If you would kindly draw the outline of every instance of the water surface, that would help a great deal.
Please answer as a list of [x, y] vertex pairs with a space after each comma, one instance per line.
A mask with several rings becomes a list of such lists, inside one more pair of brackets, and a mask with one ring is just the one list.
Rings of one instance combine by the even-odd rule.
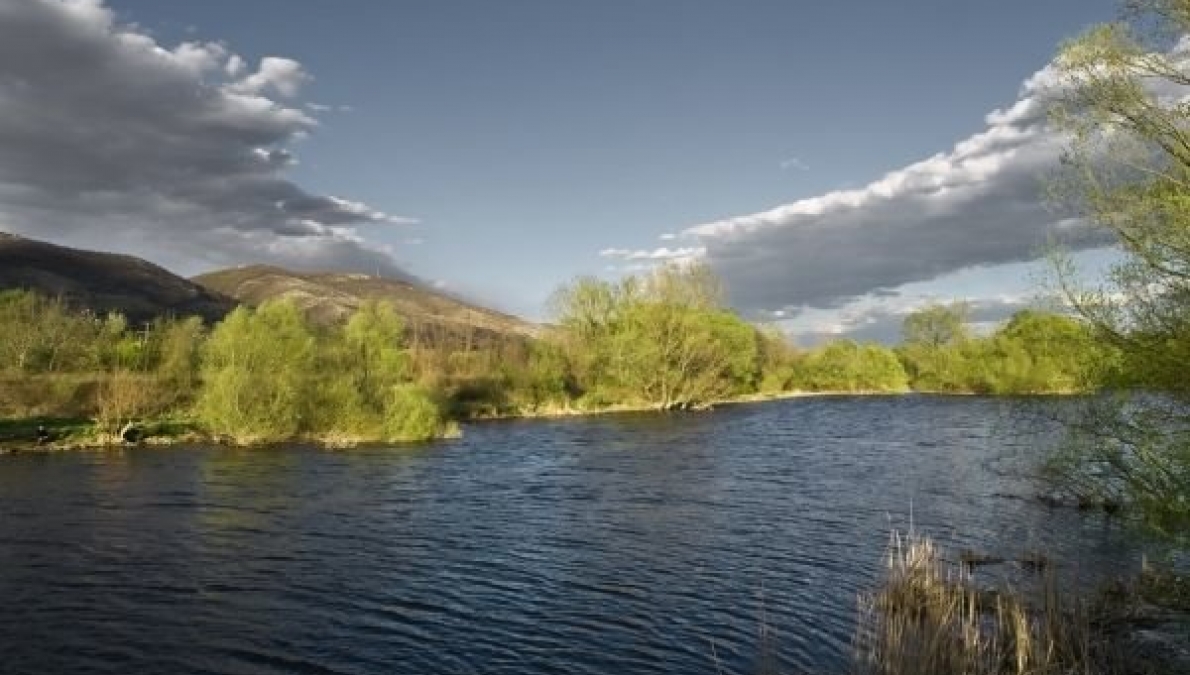
[[0, 670], [7, 673], [606, 673], [751, 673], [761, 657], [775, 659], [782, 672], [840, 672], [846, 668], [857, 594], [876, 578], [891, 528], [913, 525], [953, 546], [1012, 553], [1041, 548], [1064, 560], [1066, 574], [1091, 578], [1135, 568], [1139, 556], [1122, 526], [1100, 515], [1050, 509], [1037, 502], [1027, 474], [1047, 441], [1036, 413], [1059, 403], [983, 399], [912, 397], [817, 398], [728, 407], [708, 414], [642, 415], [471, 425], [462, 440], [414, 448], [327, 451], [314, 448], [240, 450], [199, 447], [0, 457]]

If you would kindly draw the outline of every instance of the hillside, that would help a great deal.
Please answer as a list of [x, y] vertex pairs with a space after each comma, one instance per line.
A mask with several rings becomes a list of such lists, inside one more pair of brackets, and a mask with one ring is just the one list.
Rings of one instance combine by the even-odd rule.
[[407, 280], [381, 278], [362, 274], [332, 273], [299, 273], [271, 266], [255, 265], [219, 271], [198, 276], [193, 281], [213, 291], [253, 306], [272, 299], [283, 298], [293, 299], [316, 322], [327, 324], [343, 320], [363, 302], [372, 299], [390, 302], [406, 320], [412, 333], [436, 342], [445, 338], [465, 340], [484, 340], [500, 336], [529, 336], [536, 333], [536, 326], [512, 316], [473, 305]]
[[74, 249], [0, 232], [0, 290], [17, 289], [33, 290], [52, 297], [60, 297], [73, 306], [92, 310], [97, 313], [120, 312], [136, 323], [167, 315], [198, 315], [209, 321], [219, 320], [237, 304], [229, 297], [214, 292], [142, 259], [131, 256]]

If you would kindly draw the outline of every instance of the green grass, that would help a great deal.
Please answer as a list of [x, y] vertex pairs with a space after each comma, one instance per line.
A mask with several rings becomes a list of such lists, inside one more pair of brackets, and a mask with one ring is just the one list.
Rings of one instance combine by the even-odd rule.
[[[92, 419], [76, 417], [39, 416], [35, 417], [0, 419], [0, 447], [19, 448], [39, 447], [37, 443], [37, 428], [43, 425], [51, 436], [51, 442], [42, 447], [54, 449], [100, 446], [118, 444], [120, 439], [104, 434]], [[138, 426], [143, 432], [145, 442], [158, 443], [200, 438], [204, 436], [191, 418], [179, 416], [169, 416], [142, 421]]]
[[0, 419], [0, 444], [36, 444], [38, 426], [43, 426], [50, 432], [55, 442], [71, 442], [95, 436], [95, 425], [93, 421], [85, 418], [41, 416], [27, 418], [13, 419]]

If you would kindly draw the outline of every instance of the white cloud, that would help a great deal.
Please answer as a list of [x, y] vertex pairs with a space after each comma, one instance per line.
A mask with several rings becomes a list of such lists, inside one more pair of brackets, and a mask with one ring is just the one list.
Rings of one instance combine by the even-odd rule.
[[614, 248], [601, 249], [599, 256], [630, 261], [645, 261], [662, 262], [671, 261], [678, 262], [696, 259], [705, 254], [705, 250], [701, 247], [687, 247], [671, 249], [667, 247], [661, 247], [651, 250], [634, 250]]
[[797, 157], [789, 157], [779, 162], [778, 166], [782, 170], [787, 170], [808, 171], [810, 167], [804, 161]]
[[236, 92], [261, 95], [272, 92], [288, 98], [296, 96], [302, 86], [312, 78], [304, 70], [299, 62], [284, 57], [265, 57], [261, 61], [258, 71], [232, 85], [232, 90]]
[[245, 76], [244, 60], [220, 43], [189, 41], [167, 49], [133, 26], [123, 25], [100, 0], [0, 0], [0, 212], [0, 229], [74, 245], [135, 253], [186, 272], [245, 261], [399, 273], [389, 253], [366, 244], [354, 229], [358, 226], [386, 226], [410, 221], [346, 198], [312, 194], [285, 178], [282, 172], [297, 161], [289, 148], [318, 125], [299, 105], [286, 103], [309, 78], [297, 61], [275, 57], [263, 58], [257, 71]]
[[238, 55], [232, 54], [225, 63], [225, 73], [231, 77], [238, 77], [246, 67], [246, 62]]
[[751, 312], [838, 307], [866, 294], [976, 266], [1038, 258], [1050, 235], [1060, 235], [1073, 249], [1102, 245], [1105, 237], [1066, 215], [1050, 212], [1042, 197], [1044, 175], [1057, 168], [1063, 140], [1048, 126], [1045, 112], [1048, 98], [1054, 94], [1055, 76], [1048, 67], [1026, 80], [1014, 105], [986, 115], [986, 128], [944, 152], [890, 173], [862, 188], [835, 191], [759, 212], [695, 226], [684, 232], [705, 247], [705, 259], [722, 274], [736, 306]]

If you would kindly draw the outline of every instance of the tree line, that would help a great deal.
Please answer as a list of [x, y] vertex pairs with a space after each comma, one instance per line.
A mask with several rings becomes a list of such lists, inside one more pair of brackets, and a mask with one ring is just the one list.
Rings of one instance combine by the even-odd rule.
[[616, 408], [693, 409], [744, 397], [795, 392], [965, 392], [998, 394], [1088, 391], [1102, 384], [1116, 359], [1112, 348], [1094, 339], [1087, 325], [1073, 318], [1030, 311], [1020, 313], [989, 337], [970, 334], [963, 305], [933, 306], [907, 317], [901, 346], [839, 340], [806, 350], [795, 347], [778, 329], [751, 324], [726, 307], [718, 278], [705, 266], [664, 266], [649, 274], [616, 281], [580, 278], [558, 290], [552, 301], [554, 320], [539, 336], [431, 344], [411, 337], [404, 320], [386, 302], [366, 301], [343, 325], [316, 326], [290, 301], [268, 302], [257, 308], [240, 307], [212, 327], [195, 318], [164, 319], [133, 327], [120, 315], [73, 311], [65, 302], [24, 291], [0, 293], [0, 414], [5, 417], [88, 417], [107, 435], [133, 422], [166, 417], [187, 420], [207, 434], [239, 443], [263, 443], [303, 438], [338, 443], [422, 440], [455, 433], [457, 420], [486, 416], [531, 415]]

